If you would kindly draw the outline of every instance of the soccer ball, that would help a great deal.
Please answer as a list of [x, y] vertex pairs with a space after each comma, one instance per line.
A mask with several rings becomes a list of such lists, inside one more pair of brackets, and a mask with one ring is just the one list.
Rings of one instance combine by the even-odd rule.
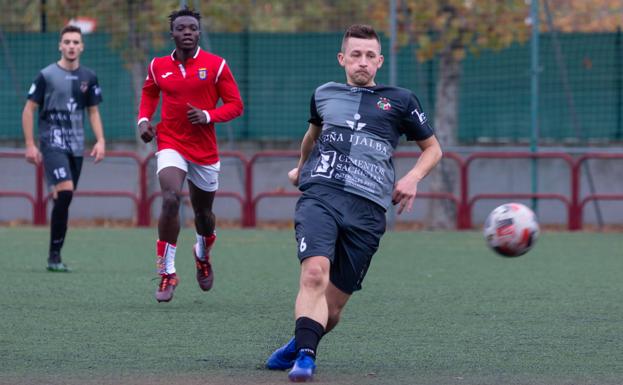
[[515, 257], [523, 255], [531, 249], [537, 240], [539, 233], [539, 226], [535, 215], [533, 211], [525, 205], [518, 203], [506, 203], [494, 209], [488, 216], [485, 222], [484, 229], [484, 236], [487, 243], [490, 248], [500, 255], [506, 257]]

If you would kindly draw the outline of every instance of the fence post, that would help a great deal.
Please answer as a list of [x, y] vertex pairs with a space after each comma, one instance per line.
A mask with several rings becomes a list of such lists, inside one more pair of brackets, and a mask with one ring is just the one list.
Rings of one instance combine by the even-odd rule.
[[47, 201], [45, 196], [43, 183], [44, 177], [44, 173], [43, 166], [41, 163], [36, 166], [36, 171], [35, 175], [36, 181], [36, 187], [35, 206], [33, 216], [33, 224], [41, 226], [46, 224]]
[[253, 187], [253, 166], [256, 159], [256, 155], [253, 155], [250, 160], [246, 164], [245, 190], [244, 211], [244, 216], [242, 219], [242, 223], [243, 227], [248, 228], [256, 226], [256, 219], [254, 206]]
[[572, 167], [571, 182], [571, 200], [568, 217], [568, 230], [576, 231], [581, 230], [582, 224], [582, 211], [579, 200], [580, 200], [580, 166], [583, 161], [583, 156], [575, 161]]

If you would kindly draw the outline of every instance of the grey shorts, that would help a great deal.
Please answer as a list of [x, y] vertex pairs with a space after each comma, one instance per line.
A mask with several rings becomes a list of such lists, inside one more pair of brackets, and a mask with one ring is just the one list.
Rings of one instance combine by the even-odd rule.
[[74, 189], [76, 188], [81, 172], [83, 160], [83, 156], [74, 156], [73, 154], [64, 152], [42, 149], [42, 155], [44, 168], [47, 182], [49, 186], [55, 186], [61, 182], [70, 180], [73, 181]]
[[305, 259], [312, 256], [325, 256], [331, 261], [330, 280], [338, 289], [348, 294], [361, 289], [361, 284], [366, 274], [372, 258], [379, 246], [380, 240], [385, 231], [386, 226], [384, 209], [377, 204], [367, 199], [329, 187], [315, 185], [306, 190], [297, 202], [295, 214], [295, 230], [298, 247], [298, 257], [301, 262]]

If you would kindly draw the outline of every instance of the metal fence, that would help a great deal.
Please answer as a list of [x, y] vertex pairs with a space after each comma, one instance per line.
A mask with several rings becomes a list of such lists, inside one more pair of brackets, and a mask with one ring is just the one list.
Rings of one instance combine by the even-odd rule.
[[[342, 29], [362, 15], [358, 14], [327, 15], [324, 24], [313, 18], [323, 31], [303, 32], [279, 32], [292, 27], [274, 26], [271, 32], [261, 32], [231, 15], [219, 18], [211, 13], [202, 41], [202, 46], [226, 58], [239, 84], [246, 106], [244, 117], [218, 128], [220, 138], [252, 140], [284, 140], [299, 139], [305, 130], [310, 96], [316, 86], [328, 81], [343, 81], [344, 75], [335, 58], [340, 44]], [[620, 30], [603, 33], [543, 33], [541, 37], [540, 112], [540, 141], [573, 144], [622, 142], [623, 76], [623, 50]], [[481, 51], [478, 55], [468, 54], [463, 63], [460, 83], [457, 139], [460, 144], [487, 143], [528, 143], [530, 136], [530, 52], [528, 44], [515, 43], [500, 51]], [[0, 140], [11, 141], [21, 139], [21, 112], [28, 87], [40, 69], [58, 59], [57, 30], [77, 12], [74, 8], [83, 3], [81, 12], [87, 12], [90, 2], [48, 1], [47, 14], [43, 15], [38, 6], [47, 2], [22, 0], [7, 5], [0, 29]], [[102, 27], [84, 37], [86, 48], [81, 62], [97, 72], [103, 91], [104, 102], [101, 111], [109, 142], [134, 140], [137, 94], [133, 84], [132, 60], [139, 61], [140, 67], [145, 69], [151, 56], [168, 54], [173, 48], [167, 37], [168, 24], [165, 13], [160, 12], [158, 18], [149, 21], [142, 33], [150, 33], [144, 55], [134, 48], [127, 25], [112, 22], [116, 14], [87, 14], [95, 20], [103, 19]], [[396, 53], [396, 84], [411, 89], [419, 96], [429, 116], [434, 118], [438, 65], [436, 60], [420, 62], [414, 57], [419, 47], [415, 44], [402, 44]], [[136, 4], [136, 14], [147, 8], [152, 12], [175, 9], [176, 1], [146, 2], [113, 2], [121, 4]], [[379, 82], [388, 83], [388, 62], [377, 77]], [[237, 32], [224, 32], [223, 23], [238, 23]], [[387, 54], [388, 37], [383, 34], [383, 45]], [[118, 8], [119, 14], [125, 12], [125, 5]], [[46, 32], [41, 32], [44, 15]], [[241, 7], [250, 2], [240, 1]]]

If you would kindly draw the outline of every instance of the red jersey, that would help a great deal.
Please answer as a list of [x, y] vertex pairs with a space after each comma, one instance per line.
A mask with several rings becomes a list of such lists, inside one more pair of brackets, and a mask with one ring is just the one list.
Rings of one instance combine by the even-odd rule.
[[[243, 105], [236, 82], [225, 60], [220, 57], [197, 48], [197, 52], [183, 64], [174, 57], [175, 50], [171, 55], [152, 59], [148, 70], [148, 74], [143, 86], [138, 118], [139, 123], [143, 120], [150, 120], [158, 105], [161, 91], [162, 93], [161, 122], [156, 125], [157, 150], [173, 149], [179, 152], [185, 159], [201, 165], [213, 164], [219, 161], [217, 144], [214, 125], [215, 122], [227, 122], [241, 115], [243, 110]], [[188, 104], [203, 110], [208, 118], [208, 124], [191, 124], [187, 117]], [[219, 98], [224, 102], [216, 108]]]

